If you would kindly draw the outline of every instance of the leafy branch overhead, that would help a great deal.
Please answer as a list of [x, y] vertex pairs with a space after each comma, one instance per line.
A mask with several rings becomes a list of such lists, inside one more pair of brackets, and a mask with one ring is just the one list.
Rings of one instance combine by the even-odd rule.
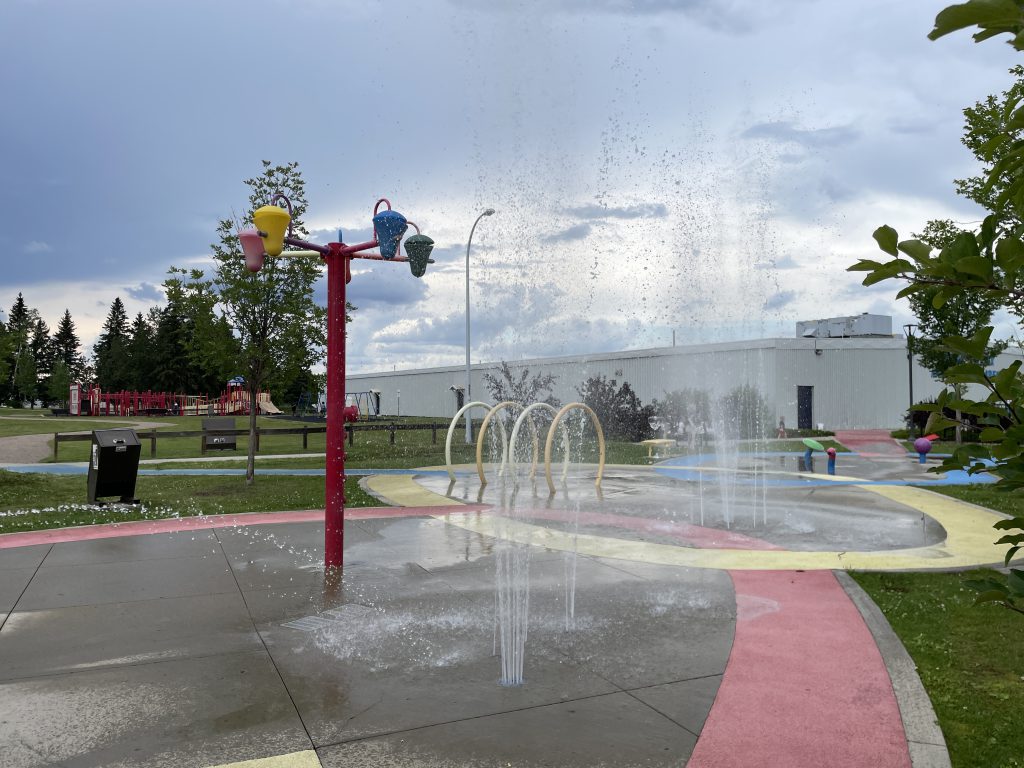
[[[872, 235], [887, 260], [862, 259], [847, 270], [865, 273], [865, 287], [891, 279], [904, 283], [896, 297], [908, 297], [919, 316], [935, 320], [936, 312], [954, 303], [973, 310], [978, 319], [1000, 306], [1020, 323], [1024, 316], [1024, 167], [1024, 67], [1010, 70], [1017, 82], [999, 97], [991, 96], [965, 111], [966, 125], [963, 141], [983, 167], [980, 176], [956, 182], [958, 192], [989, 210], [977, 232], [958, 231], [945, 225], [931, 230], [943, 236], [901, 239], [891, 226], [880, 226]], [[970, 473], [993, 472], [999, 476], [998, 488], [1007, 492], [1024, 488], [1024, 381], [1020, 374], [1020, 359], [997, 371], [989, 368], [1000, 346], [992, 340], [993, 326], [987, 321], [975, 324], [933, 324], [931, 331], [942, 331], [941, 338], [930, 340], [947, 364], [939, 373], [947, 386], [934, 403], [915, 406], [916, 410], [929, 412], [929, 429], [937, 430], [973, 419], [982, 429], [979, 442], [960, 446], [932, 472], [966, 468]], [[1024, 52], [1024, 0], [971, 0], [941, 10], [929, 37], [934, 40], [955, 31], [976, 28], [973, 39], [978, 42], [1006, 34], [1015, 50]], [[1024, 571], [1012, 569], [1005, 580], [995, 578], [971, 583], [979, 593], [977, 602], [994, 602], [1024, 614]], [[1004, 534], [997, 543], [1010, 545], [1005, 560], [1007, 567], [1024, 545], [1024, 518], [1011, 518], [996, 525]]]

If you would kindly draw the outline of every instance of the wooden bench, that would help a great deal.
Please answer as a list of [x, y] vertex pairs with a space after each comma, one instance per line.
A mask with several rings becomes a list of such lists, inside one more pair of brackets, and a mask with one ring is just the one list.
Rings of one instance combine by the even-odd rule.
[[234, 417], [216, 417], [212, 418], [203, 418], [202, 423], [203, 432], [201, 442], [201, 454], [205, 454], [208, 449], [235, 450], [237, 443], [235, 421]]

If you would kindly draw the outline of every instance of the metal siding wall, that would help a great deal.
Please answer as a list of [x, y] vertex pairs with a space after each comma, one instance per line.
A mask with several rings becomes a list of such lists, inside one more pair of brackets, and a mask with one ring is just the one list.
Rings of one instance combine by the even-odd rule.
[[[555, 394], [564, 404], [578, 399], [576, 388], [588, 377], [598, 375], [629, 383], [644, 404], [664, 397], [666, 392], [687, 388], [705, 389], [715, 398], [744, 383], [757, 387], [770, 406], [792, 429], [797, 426], [796, 385], [814, 386], [813, 423], [823, 423], [828, 428], [894, 428], [900, 426], [909, 401], [907, 352], [900, 339], [776, 339], [754, 342], [627, 352], [615, 355], [536, 360], [511, 365], [514, 370], [526, 366], [532, 374], [543, 372], [556, 376]], [[464, 385], [464, 368], [458, 367], [350, 376], [346, 384], [349, 391], [381, 390], [382, 410], [389, 415], [397, 413], [397, 390], [401, 390], [401, 414], [452, 418], [456, 410], [456, 398], [450, 387]], [[943, 386], [914, 360], [914, 401], [936, 396]], [[490, 401], [483, 375], [497, 370], [497, 365], [477, 365], [473, 367], [472, 399]], [[1002, 354], [994, 367], [1003, 367], [1021, 354]], [[822, 351], [816, 356], [815, 345]]]

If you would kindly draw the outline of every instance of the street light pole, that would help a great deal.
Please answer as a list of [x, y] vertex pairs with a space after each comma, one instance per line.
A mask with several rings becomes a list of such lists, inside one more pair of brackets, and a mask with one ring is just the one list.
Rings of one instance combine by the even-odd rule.
[[[473, 225], [467, 242], [466, 259], [466, 335], [465, 392], [464, 404], [468, 405], [471, 401], [471, 359], [470, 355], [471, 347], [470, 316], [470, 251], [473, 234], [477, 225], [484, 216], [492, 216], [495, 212], [494, 208], [488, 208], [479, 215]], [[470, 412], [468, 410], [465, 416], [466, 421], [465, 438], [466, 444], [472, 444], [472, 424]]]
[[905, 331], [907, 342], [908, 375], [909, 397], [909, 407], [908, 411], [909, 419], [909, 436], [913, 437], [915, 423], [913, 417], [913, 413], [912, 409], [914, 404], [913, 387], [913, 342], [914, 338], [913, 331], [919, 327], [915, 324], [905, 324], [903, 327]]

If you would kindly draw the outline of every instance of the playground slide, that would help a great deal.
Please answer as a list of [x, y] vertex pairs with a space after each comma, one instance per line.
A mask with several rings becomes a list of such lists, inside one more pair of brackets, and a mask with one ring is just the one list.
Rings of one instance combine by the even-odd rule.
[[258, 400], [259, 409], [261, 413], [275, 415], [283, 412], [268, 398]]

